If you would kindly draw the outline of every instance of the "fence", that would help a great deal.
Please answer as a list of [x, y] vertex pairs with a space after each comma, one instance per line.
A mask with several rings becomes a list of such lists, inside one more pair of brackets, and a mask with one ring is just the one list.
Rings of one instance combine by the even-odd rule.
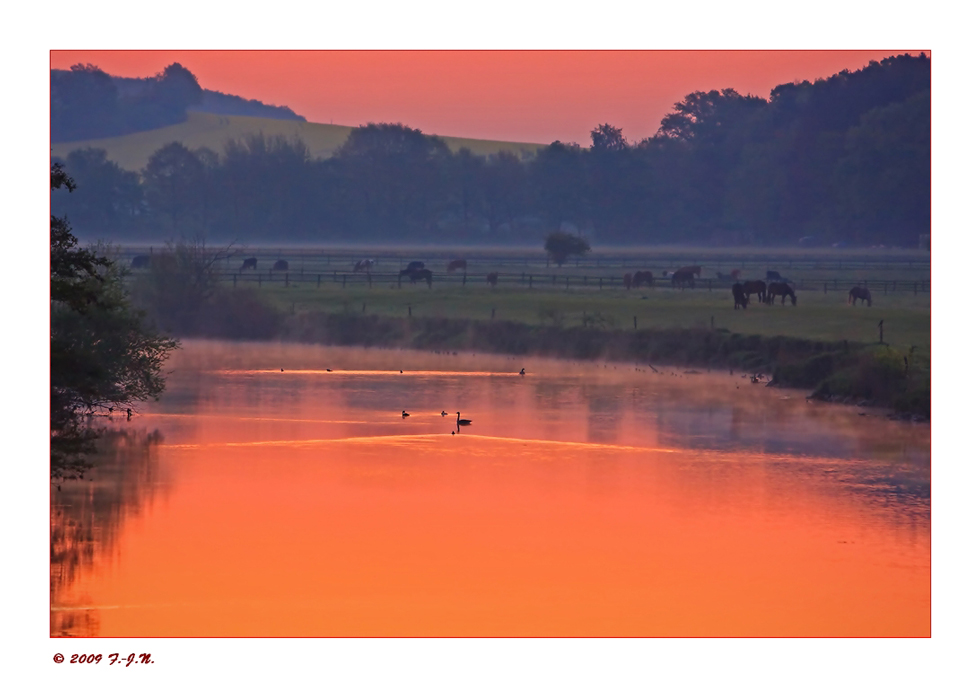
[[[280, 271], [272, 270], [220, 270], [215, 273], [219, 282], [231, 282], [232, 286], [254, 284], [260, 287], [280, 287], [303, 284], [313, 285], [317, 288], [327, 285], [338, 285], [342, 288], [409, 287], [412, 283], [408, 277], [399, 277], [398, 272], [355, 272], [351, 270], [309, 271], [301, 269]], [[536, 289], [590, 289], [599, 290], [616, 289], [625, 290], [626, 286], [622, 275], [580, 274], [576, 275], [526, 271], [522, 272], [497, 272], [497, 287]], [[849, 291], [854, 285], [862, 285], [877, 293], [894, 293], [929, 294], [931, 287], [931, 280], [817, 279], [802, 278], [791, 282], [797, 291]], [[485, 273], [461, 272], [450, 274], [432, 273], [433, 285], [448, 285], [489, 288]], [[694, 286], [686, 285], [685, 289], [713, 291], [720, 290], [729, 291], [733, 282], [729, 279], [704, 278], [695, 280]], [[635, 287], [636, 290], [659, 289], [677, 290], [669, 278], [654, 277], [652, 287]], [[426, 286], [425, 282], [418, 280], [418, 285]]]

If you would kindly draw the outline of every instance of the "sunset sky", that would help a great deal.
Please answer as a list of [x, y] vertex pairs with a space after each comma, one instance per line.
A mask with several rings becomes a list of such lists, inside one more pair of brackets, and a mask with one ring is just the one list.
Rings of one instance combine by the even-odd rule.
[[357, 126], [370, 122], [399, 122], [427, 133], [471, 138], [547, 143], [557, 140], [589, 145], [589, 132], [603, 122], [622, 128], [628, 140], [637, 141], [654, 135], [663, 116], [690, 91], [733, 88], [741, 93], [767, 97], [774, 86], [796, 80], [816, 80], [846, 69], [855, 70], [888, 56], [907, 52], [918, 54], [919, 47], [892, 50], [757, 51], [470, 51], [448, 50], [394, 51], [300, 51], [52, 50], [51, 67], [65, 69], [76, 63], [93, 63], [114, 76], [149, 77], [177, 61], [192, 71], [204, 88], [289, 107], [309, 121]]

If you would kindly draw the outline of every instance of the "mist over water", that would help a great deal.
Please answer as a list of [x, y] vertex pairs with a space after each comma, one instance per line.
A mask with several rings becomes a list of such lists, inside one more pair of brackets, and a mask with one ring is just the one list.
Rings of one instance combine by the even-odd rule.
[[[929, 428], [896, 423], [865, 409], [807, 402], [804, 393], [756, 385], [738, 373], [441, 352], [332, 348], [295, 344], [233, 344], [189, 341], [172, 359], [167, 393], [125, 428], [158, 437], [137, 460], [52, 492], [53, 528], [91, 510], [106, 522], [91, 532], [94, 548], [55, 589], [53, 564], [52, 634], [136, 636], [376, 636], [516, 635], [779, 636], [929, 635]], [[158, 478], [119, 480], [119, 468], [145, 475], [149, 459]], [[96, 501], [90, 485], [136, 484], [138, 491], [104, 488]], [[457, 426], [456, 411], [473, 424]], [[65, 621], [85, 608], [82, 621]]]

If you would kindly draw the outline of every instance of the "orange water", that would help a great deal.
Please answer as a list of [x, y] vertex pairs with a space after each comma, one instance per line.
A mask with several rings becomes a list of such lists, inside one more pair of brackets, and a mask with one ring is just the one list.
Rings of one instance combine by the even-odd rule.
[[[806, 402], [803, 394], [757, 385], [736, 374], [570, 363], [484, 356], [381, 352], [263, 344], [190, 344], [175, 356], [167, 394], [130, 423], [112, 423], [131, 432], [106, 453], [91, 479], [51, 491], [56, 555], [52, 567], [52, 634], [118, 636], [929, 636], [930, 628], [929, 428], [904, 425], [847, 408]], [[456, 410], [474, 422], [454, 435]]]

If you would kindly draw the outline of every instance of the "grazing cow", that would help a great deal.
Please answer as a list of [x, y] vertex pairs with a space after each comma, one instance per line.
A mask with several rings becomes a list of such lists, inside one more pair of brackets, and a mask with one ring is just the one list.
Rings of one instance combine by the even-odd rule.
[[650, 271], [636, 271], [632, 278], [632, 284], [633, 288], [638, 288], [645, 284], [653, 288], [654, 284], [652, 272]]
[[240, 268], [240, 272], [246, 269], [257, 269], [257, 258], [253, 257], [244, 260], [242, 265]]
[[759, 303], [766, 301], [767, 293], [766, 282], [759, 280], [755, 280], [753, 281], [748, 281], [743, 284], [743, 290], [746, 295], [757, 294]]
[[788, 284], [781, 282], [769, 283], [768, 290], [768, 303], [772, 305], [776, 296], [781, 296], [781, 304], [785, 304], [786, 295], [790, 297], [793, 306], [797, 306], [797, 298], [792, 287]]
[[498, 278], [498, 272], [487, 273], [486, 282], [493, 287], [497, 286]]
[[432, 271], [425, 269], [409, 269], [407, 268], [399, 272], [398, 279], [398, 285], [400, 286], [402, 277], [408, 277], [411, 283], [415, 283], [422, 280], [426, 281], [430, 290], [432, 285]]
[[746, 310], [749, 303], [749, 299], [747, 294], [744, 291], [743, 285], [737, 282], [732, 285], [732, 292], [735, 303], [734, 309], [739, 309], [739, 306]]
[[136, 269], [146, 268], [150, 267], [151, 256], [147, 255], [136, 255], [132, 260], [131, 264], [131, 268]]
[[424, 262], [420, 261], [412, 261], [407, 265], [406, 270], [421, 270], [425, 268]]
[[701, 273], [702, 267], [699, 265], [694, 265], [692, 266], [687, 266], [680, 268], [675, 271], [689, 272], [695, 275], [699, 278], [701, 277]]
[[456, 271], [457, 269], [461, 269], [465, 272], [467, 268], [467, 261], [464, 259], [456, 259], [448, 263], [447, 268], [447, 272], [452, 273]]
[[768, 270], [766, 273], [766, 281], [773, 282], [781, 282], [785, 281], [785, 278], [781, 277], [780, 273], [777, 271]]
[[272, 270], [277, 271], [288, 271], [289, 267], [288, 262], [282, 259], [278, 259], [273, 265]]
[[632, 276], [630, 273], [626, 273], [623, 278], [623, 282], [626, 289], [630, 290], [632, 286]]
[[695, 272], [688, 270], [676, 270], [671, 277], [671, 282], [673, 287], [679, 287], [683, 289], [686, 284], [693, 288], [695, 287]]
[[866, 287], [856, 286], [849, 291], [848, 303], [852, 305], [856, 305], [857, 300], [860, 299], [865, 301], [869, 308], [872, 304], [871, 292]]
[[354, 273], [362, 271], [370, 272], [372, 268], [376, 263], [376, 261], [372, 259], [363, 259], [354, 264]]

